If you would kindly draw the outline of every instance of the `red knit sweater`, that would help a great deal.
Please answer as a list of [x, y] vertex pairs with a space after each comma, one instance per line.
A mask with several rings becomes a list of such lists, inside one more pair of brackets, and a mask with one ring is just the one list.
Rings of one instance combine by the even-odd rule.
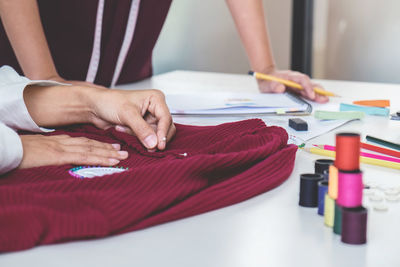
[[177, 134], [164, 152], [147, 152], [135, 137], [111, 129], [103, 131], [90, 126], [80, 126], [57, 131], [52, 134], [67, 134], [71, 136], [83, 136], [111, 143], [119, 142], [130, 154], [128, 159], [120, 163], [130, 169], [122, 173], [93, 178], [79, 179], [67, 174], [72, 165], [42, 167], [13, 171], [0, 178], [0, 251], [9, 251], [25, 249], [38, 245], [80, 239], [100, 237], [127, 232], [202, 213], [242, 201], [269, 190], [281, 184], [290, 174], [294, 165], [296, 146], [287, 145], [287, 134], [284, 129], [277, 127], [268, 127], [260, 120], [248, 120], [216, 126], [195, 126], [177, 125]]

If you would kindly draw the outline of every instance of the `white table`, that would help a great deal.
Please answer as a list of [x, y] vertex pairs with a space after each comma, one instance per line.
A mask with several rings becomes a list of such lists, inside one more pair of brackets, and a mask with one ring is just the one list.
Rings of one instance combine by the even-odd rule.
[[[323, 217], [317, 215], [316, 208], [303, 208], [298, 206], [299, 174], [306, 172], [313, 172], [313, 161], [321, 157], [298, 150], [294, 171], [288, 180], [276, 189], [235, 205], [200, 215], [134, 232], [97, 240], [71, 242], [62, 244], [42, 246], [20, 252], [0, 254], [0, 267], [33, 266], [98, 266], [169, 266], [173, 267], [184, 266], [216, 266], [220, 267], [283, 266], [319, 266], [400, 266], [400, 203], [387, 203], [389, 210], [385, 212], [374, 211], [367, 198], [364, 204], [369, 207], [368, 218], [368, 241], [366, 245], [346, 245], [340, 241], [340, 236], [333, 234], [332, 229], [323, 225]], [[121, 87], [126, 88], [157, 88], [167, 92], [178, 92], [184, 90], [201, 90], [205, 93], [211, 93], [216, 90], [243, 91], [257, 91], [256, 83], [250, 76], [178, 71], [157, 76], [136, 84]], [[341, 100], [355, 98], [391, 98], [393, 110], [400, 110], [400, 85], [346, 82], [340, 81], [318, 81], [328, 89], [342, 96]], [[325, 144], [334, 144], [335, 131], [352, 131], [385, 137], [400, 143], [400, 121], [394, 121], [383, 117], [367, 116], [364, 120], [349, 123], [333, 131], [316, 138], [312, 143]], [[362, 165], [365, 180], [375, 182], [387, 187], [400, 186], [400, 171], [367, 165]]]

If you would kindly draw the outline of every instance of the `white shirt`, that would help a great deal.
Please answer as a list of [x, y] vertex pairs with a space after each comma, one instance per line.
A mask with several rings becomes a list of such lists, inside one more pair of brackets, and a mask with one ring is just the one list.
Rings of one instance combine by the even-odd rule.
[[23, 156], [23, 149], [21, 139], [15, 130], [26, 130], [34, 132], [46, 132], [47, 130], [39, 127], [32, 119], [28, 111], [23, 98], [23, 90], [29, 85], [40, 85], [44, 86], [55, 85], [59, 85], [60, 83], [48, 81], [32, 81], [25, 77], [19, 75], [15, 70], [8, 66], [4, 66], [0, 68], [0, 174], [5, 173], [19, 166]]

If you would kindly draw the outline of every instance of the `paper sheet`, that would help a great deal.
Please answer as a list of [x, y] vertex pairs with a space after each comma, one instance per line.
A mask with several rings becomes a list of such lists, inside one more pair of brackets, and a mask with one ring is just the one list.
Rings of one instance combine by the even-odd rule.
[[[293, 116], [267, 116], [263, 115], [255, 116], [249, 116], [245, 115], [239, 116], [224, 116], [226, 117], [207, 115], [198, 116], [178, 115], [173, 115], [174, 122], [183, 124], [198, 125], [214, 125], [248, 119], [259, 118], [265, 122], [267, 126], [279, 126], [286, 129], [290, 137], [289, 143], [293, 143], [299, 145], [305, 143], [314, 138], [330, 131], [352, 120], [317, 120], [311, 115], [299, 117], [307, 122], [309, 131], [296, 131], [288, 126], [288, 120]], [[324, 104], [326, 105], [312, 104], [319, 108], [323, 107], [326, 110], [339, 110], [339, 104]]]
[[284, 112], [306, 112], [310, 106], [305, 102], [300, 101], [289, 94], [271, 94], [249, 93], [241, 93], [215, 92], [211, 95], [207, 94], [202, 94], [198, 92], [189, 92], [191, 93], [179, 94], [166, 94], [166, 101], [172, 114], [216, 114], [258, 114]]

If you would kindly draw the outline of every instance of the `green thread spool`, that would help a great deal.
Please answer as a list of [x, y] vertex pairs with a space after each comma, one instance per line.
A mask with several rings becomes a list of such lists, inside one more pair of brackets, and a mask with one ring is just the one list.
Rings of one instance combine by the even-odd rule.
[[334, 221], [333, 232], [336, 234], [341, 235], [342, 229], [342, 207], [337, 204], [335, 200], [334, 215]]

